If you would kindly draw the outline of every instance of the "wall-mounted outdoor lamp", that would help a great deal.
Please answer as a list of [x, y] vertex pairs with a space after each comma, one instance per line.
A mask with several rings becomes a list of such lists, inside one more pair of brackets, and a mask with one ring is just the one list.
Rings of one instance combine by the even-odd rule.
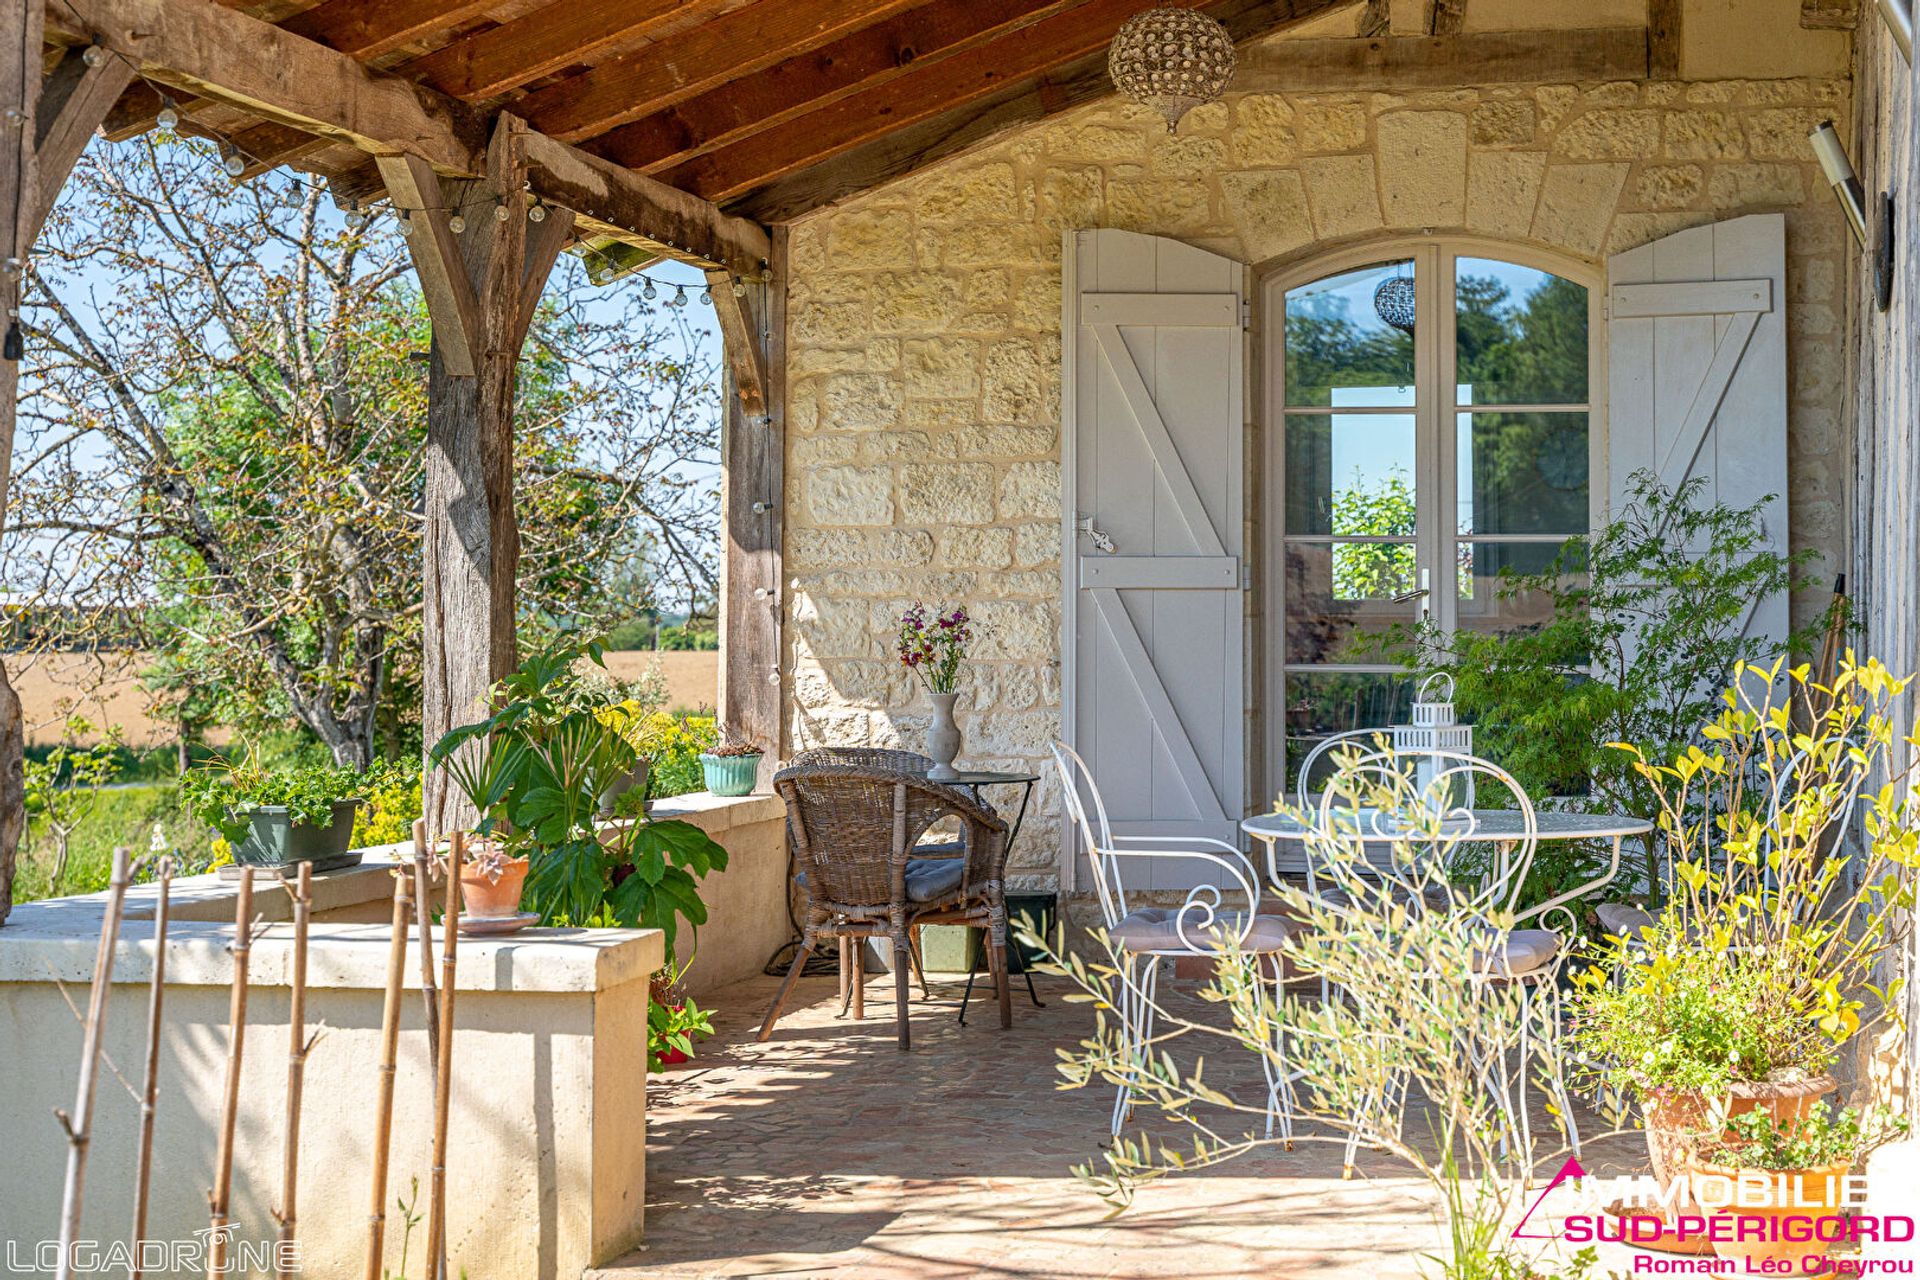
[[1864, 191], [1831, 120], [1822, 122], [1809, 136], [1812, 148], [1841, 206], [1856, 240], [1862, 248], [1867, 247], [1868, 239]]
[[1877, 7], [1903, 57], [1911, 64], [1912, 58], [1913, 30], [1913, 18], [1909, 0], [1877, 0]]

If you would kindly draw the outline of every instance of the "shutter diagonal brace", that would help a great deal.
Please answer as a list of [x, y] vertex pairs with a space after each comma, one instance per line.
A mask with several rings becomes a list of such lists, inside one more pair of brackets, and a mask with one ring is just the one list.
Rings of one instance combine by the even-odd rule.
[[1185, 728], [1116, 589], [1088, 587], [1087, 592], [1121, 657], [1123, 666], [1147, 710], [1149, 723], [1166, 749], [1197, 816], [1202, 820], [1227, 821], [1227, 815]]

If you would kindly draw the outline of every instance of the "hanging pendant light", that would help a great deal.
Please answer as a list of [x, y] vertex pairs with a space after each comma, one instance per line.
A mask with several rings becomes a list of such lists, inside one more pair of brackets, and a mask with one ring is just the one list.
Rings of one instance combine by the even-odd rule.
[[1234, 72], [1235, 54], [1231, 37], [1219, 22], [1192, 9], [1167, 7], [1144, 10], [1126, 21], [1114, 36], [1109, 53], [1109, 71], [1114, 84], [1126, 97], [1155, 109], [1167, 120], [1169, 133], [1174, 131], [1180, 119], [1193, 108], [1219, 99]]
[[1408, 334], [1414, 333], [1416, 318], [1416, 290], [1414, 281], [1409, 277], [1397, 276], [1380, 283], [1374, 294], [1374, 304], [1376, 312], [1382, 321], [1392, 327]]

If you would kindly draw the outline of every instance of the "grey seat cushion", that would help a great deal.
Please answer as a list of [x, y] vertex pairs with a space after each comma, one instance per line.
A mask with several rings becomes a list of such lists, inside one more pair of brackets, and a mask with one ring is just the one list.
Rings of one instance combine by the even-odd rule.
[[1544, 929], [1519, 929], [1505, 932], [1498, 943], [1475, 952], [1474, 965], [1476, 972], [1501, 976], [1521, 975], [1541, 969], [1554, 959], [1560, 947], [1560, 938], [1557, 931]]
[[[951, 896], [962, 886], [966, 869], [964, 859], [957, 857], [909, 858], [905, 880], [908, 901], [918, 903], [930, 902]], [[795, 875], [795, 883], [804, 889], [808, 887], [808, 873], [801, 872]], [[942, 846], [918, 846], [922, 848], [938, 848]]]
[[[1127, 950], [1137, 952], [1166, 951], [1186, 952], [1196, 949], [1207, 951], [1225, 950], [1226, 943], [1245, 929], [1245, 913], [1231, 912], [1219, 915], [1211, 928], [1201, 928], [1198, 913], [1189, 912], [1183, 937], [1177, 908], [1143, 907], [1128, 913], [1109, 932], [1114, 941]], [[1294, 923], [1285, 916], [1257, 914], [1250, 931], [1240, 945], [1243, 952], [1270, 953], [1280, 949]]]

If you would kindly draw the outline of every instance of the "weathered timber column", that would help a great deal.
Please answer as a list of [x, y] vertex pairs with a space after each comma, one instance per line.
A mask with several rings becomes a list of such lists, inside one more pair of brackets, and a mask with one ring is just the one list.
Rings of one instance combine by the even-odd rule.
[[[380, 157], [379, 165], [395, 207], [408, 215], [408, 241], [432, 319], [423, 541], [423, 737], [428, 750], [450, 729], [484, 716], [489, 688], [515, 666], [515, 584], [520, 545], [513, 505], [513, 411], [518, 355], [546, 278], [570, 231], [571, 218], [555, 210], [540, 224], [527, 221], [525, 122], [502, 114], [489, 145], [486, 176], [475, 181], [438, 179], [424, 162], [412, 157]], [[472, 822], [476, 815], [445, 777], [430, 771], [423, 783], [423, 814], [435, 835]]]
[[785, 752], [782, 646], [783, 582], [786, 229], [774, 226], [765, 281], [750, 286], [743, 298], [735, 298], [725, 271], [708, 271], [727, 358], [722, 448], [724, 555], [719, 612], [722, 659], [720, 698], [722, 725], [765, 749], [756, 788], [766, 790]]
[[[23, 347], [21, 298], [28, 257], [46, 217], [89, 136], [132, 77], [132, 69], [115, 56], [73, 49], [43, 78], [44, 6], [37, 0], [1, 0], [0, 59], [0, 330], [6, 345], [0, 352], [0, 515], [3, 519], [15, 433], [20, 353]], [[21, 703], [0, 664], [0, 924], [10, 915], [17, 846], [24, 827], [23, 728]]]

